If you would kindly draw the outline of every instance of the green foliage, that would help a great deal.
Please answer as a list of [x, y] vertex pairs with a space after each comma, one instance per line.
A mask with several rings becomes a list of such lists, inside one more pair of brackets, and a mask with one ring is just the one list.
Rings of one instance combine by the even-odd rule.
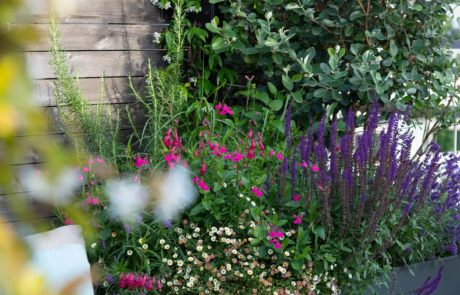
[[320, 113], [324, 112], [329, 106], [338, 103], [333, 113], [353, 107], [355, 110], [373, 101], [368, 89], [375, 89], [380, 100], [391, 108], [402, 109], [411, 99], [415, 106], [414, 116], [436, 117], [444, 128], [454, 121], [458, 98], [456, 87], [459, 72], [457, 60], [453, 60], [453, 54], [444, 47], [460, 36], [448, 30], [451, 20], [452, 6], [460, 1], [418, 1], [416, 5], [403, 1], [378, 1], [374, 0], [354, 1], [337, 1], [291, 0], [284, 2], [277, 0], [262, 1], [210, 1], [218, 4], [224, 16], [222, 20], [216, 18], [205, 26], [216, 35], [211, 42], [210, 55], [223, 53], [224, 58], [222, 66], [237, 71], [245, 64], [245, 72], [254, 74], [256, 81], [262, 82], [259, 90], [270, 94], [266, 80], [288, 99], [295, 96], [294, 108], [301, 123], [305, 126]]
[[55, 90], [54, 95], [58, 106], [60, 118], [62, 122], [59, 127], [67, 134], [72, 137], [77, 148], [80, 151], [87, 149], [91, 152], [106, 158], [113, 159], [121, 153], [120, 146], [117, 138], [119, 129], [120, 113], [118, 112], [112, 117], [112, 111], [109, 104], [105, 106], [101, 103], [104, 97], [104, 77], [101, 78], [101, 99], [96, 105], [91, 106], [83, 96], [79, 83], [78, 72], [75, 78], [67, 65], [67, 59], [64, 53], [64, 49], [61, 44], [62, 36], [58, 31], [58, 23], [52, 14], [49, 27], [49, 41], [51, 45], [50, 54], [50, 64], [53, 69], [56, 78], [53, 82]]

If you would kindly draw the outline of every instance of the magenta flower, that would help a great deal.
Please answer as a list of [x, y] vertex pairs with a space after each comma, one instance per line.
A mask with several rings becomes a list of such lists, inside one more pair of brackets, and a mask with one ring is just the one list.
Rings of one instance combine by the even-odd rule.
[[282, 248], [282, 244], [281, 244], [278, 242], [275, 246], [275, 248], [279, 249]]
[[297, 202], [299, 200], [300, 196], [298, 195], [294, 196], [293, 195], [293, 200]]
[[252, 149], [250, 149], [248, 153], [248, 154], [247, 158], [250, 159], [251, 159], [255, 158], [255, 156]]
[[306, 167], [307, 168], [308, 167], [305, 161], [301, 161], [303, 162], [299, 164], [299, 167]]
[[250, 77], [246, 76], [245, 77], [246, 79], [251, 80], [254, 78], [254, 75]]
[[87, 164], [92, 165], [93, 164], [93, 160], [91, 156], [90, 159], [87, 163]]
[[258, 142], [258, 143], [261, 150], [265, 150], [265, 148], [262, 142], [261, 141], [260, 139]]
[[168, 154], [167, 154], [164, 159], [169, 162], [170, 161], [172, 160], [170, 155]]
[[257, 194], [255, 195], [259, 197], [263, 196], [263, 192], [255, 186], [254, 187], [251, 191], [251, 192]]
[[225, 104], [225, 105], [219, 113], [219, 114], [223, 115], [228, 114], [232, 114], [235, 112], [231, 111], [231, 108], [229, 107]]
[[319, 170], [319, 169], [316, 165], [315, 163], [312, 167], [312, 169], [313, 171], [318, 172]]
[[196, 175], [195, 178], [191, 181], [194, 183], [198, 182], [196, 181], [200, 181], [200, 180]]
[[222, 156], [225, 158], [223, 159], [230, 159], [231, 157], [231, 155], [229, 154], [227, 155]]
[[83, 172], [88, 173], [90, 171], [87, 167], [86, 169], [86, 165], [83, 169]]
[[261, 157], [265, 157], [264, 153], [261, 149], [260, 152]]
[[296, 218], [296, 221], [295, 219], [294, 224], [300, 224], [302, 221], [303, 216], [298, 216], [294, 215], [292, 216]]
[[80, 174], [78, 178], [79, 181], [84, 181], [84, 178], [82, 174]]
[[284, 236], [284, 234], [280, 231], [279, 230], [276, 234], [276, 237], [281, 238], [285, 237]]
[[219, 101], [219, 104], [215, 106], [216, 111], [217, 110], [220, 110], [222, 107], [222, 105]]
[[275, 231], [273, 231], [269, 233], [269, 237], [274, 238], [276, 237], [276, 235]]
[[204, 162], [202, 163], [202, 167], [200, 171], [201, 174], [205, 174], [206, 170], [206, 166]]
[[189, 164], [184, 160], [182, 166], [187, 169], [189, 168]]
[[209, 187], [205, 185], [204, 187], [203, 185], [202, 189], [205, 191], [209, 191], [211, 189]]
[[222, 146], [219, 151], [221, 152], [219, 153], [227, 153], [227, 149], [226, 148]]
[[97, 162], [101, 163], [104, 162], [101, 158], [100, 160], [100, 156], [97, 157]]
[[280, 152], [277, 156], [278, 159], [282, 160], [283, 158], [283, 157]]
[[275, 152], [272, 148], [272, 150], [268, 155], [268, 156], [275, 155], [277, 154]]
[[318, 186], [319, 189], [322, 190], [323, 190], [323, 187], [322, 186]]

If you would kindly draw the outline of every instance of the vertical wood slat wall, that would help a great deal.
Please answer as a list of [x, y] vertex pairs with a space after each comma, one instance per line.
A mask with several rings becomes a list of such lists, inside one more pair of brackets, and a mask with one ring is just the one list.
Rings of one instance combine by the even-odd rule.
[[[139, 89], [143, 86], [144, 76], [147, 72], [147, 65], [149, 58], [155, 67], [165, 67], [162, 57], [166, 54], [164, 50], [158, 49], [153, 41], [155, 32], [164, 32], [169, 22], [160, 18], [161, 11], [148, 0], [56, 0], [54, 4], [59, 4], [55, 9], [57, 19], [60, 23], [59, 30], [63, 35], [63, 43], [70, 68], [74, 73], [78, 72], [83, 93], [92, 105], [100, 100], [101, 86], [100, 76], [104, 75], [104, 84], [106, 92], [103, 103], [110, 104], [112, 109], [125, 109], [126, 104], [133, 104], [135, 100], [127, 84], [128, 73], [132, 75], [135, 86]], [[56, 102], [53, 96], [53, 84], [54, 75], [49, 63], [49, 44], [47, 40], [48, 25], [51, 8], [49, 0], [26, 0], [26, 6], [23, 13], [27, 22], [41, 32], [41, 40], [24, 48], [24, 54], [30, 75], [34, 85], [34, 98], [41, 107], [52, 116], [57, 116]], [[0, 214], [10, 222], [19, 223], [25, 219], [48, 222], [52, 215], [51, 211], [30, 202], [33, 214], [25, 217], [7, 204], [10, 198], [30, 198], [25, 190], [19, 186], [13, 191], [0, 191]], [[19, 134], [17, 139], [26, 141], [28, 136], [37, 136], [46, 141], [63, 140], [62, 131], [52, 125], [45, 134]], [[32, 153], [18, 159], [11, 159], [10, 165], [18, 171], [28, 166], [33, 166], [40, 162], [39, 156]], [[130, 128], [126, 126], [121, 128], [123, 133], [130, 133]], [[18, 16], [17, 26], [25, 25]], [[139, 111], [139, 105], [135, 105], [134, 110]]]

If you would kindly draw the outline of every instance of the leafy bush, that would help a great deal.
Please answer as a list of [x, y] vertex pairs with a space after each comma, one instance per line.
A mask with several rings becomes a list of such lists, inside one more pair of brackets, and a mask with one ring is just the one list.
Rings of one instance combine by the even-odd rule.
[[[275, 99], [294, 100], [293, 108], [303, 126], [308, 127], [310, 122], [330, 107], [335, 105], [334, 114], [352, 107], [355, 112], [362, 106], [370, 105], [373, 99], [368, 90], [375, 89], [381, 102], [388, 105], [390, 109], [404, 109], [409, 101], [414, 101], [414, 117], [436, 118], [437, 122], [429, 133], [434, 134], [456, 121], [456, 107], [453, 99], [456, 95], [456, 87], [459, 73], [457, 61], [448, 49], [453, 40], [459, 38], [458, 32], [449, 31], [453, 13], [452, 7], [459, 1], [346, 1], [340, 0], [332, 1], [296, 0], [238, 1], [210, 0], [218, 4], [223, 15], [221, 19], [216, 18], [205, 26], [215, 35], [211, 43], [210, 57], [222, 53], [222, 66], [218, 63], [216, 58], [209, 59], [209, 69], [218, 72], [220, 67], [254, 75], [260, 86], [259, 90], [267, 93]], [[356, 121], [361, 125], [365, 121]]]

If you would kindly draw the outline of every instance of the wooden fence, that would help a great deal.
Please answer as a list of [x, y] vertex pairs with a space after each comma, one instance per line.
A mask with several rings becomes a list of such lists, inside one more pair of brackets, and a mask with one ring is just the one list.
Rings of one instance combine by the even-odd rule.
[[[136, 103], [128, 84], [127, 74], [131, 74], [136, 87], [140, 89], [143, 83], [143, 77], [147, 72], [146, 65], [149, 59], [157, 66], [165, 66], [162, 57], [166, 54], [164, 50], [157, 49], [152, 33], [162, 32], [168, 27], [168, 21], [161, 18], [161, 11], [148, 0], [59, 0], [54, 2], [60, 5], [56, 11], [57, 19], [60, 23], [59, 31], [63, 34], [63, 42], [70, 67], [74, 73], [77, 69], [83, 93], [92, 105], [99, 101], [101, 90], [100, 76], [104, 74], [106, 94], [104, 104], [110, 103], [112, 109], [125, 109], [126, 104]], [[54, 74], [49, 64], [50, 56], [48, 52], [50, 46], [46, 38], [51, 8], [48, 0], [26, 0], [25, 19], [42, 34], [42, 40], [23, 49], [29, 72], [34, 84], [34, 97], [40, 106], [53, 117], [57, 116], [56, 102], [53, 96], [53, 84]], [[0, 191], [0, 214], [4, 216], [11, 222], [20, 222], [23, 217], [19, 217], [18, 212], [8, 206], [8, 199], [13, 198], [29, 198], [26, 191], [19, 186], [13, 191]], [[40, 136], [42, 140], [62, 140], [64, 134], [55, 126], [51, 126], [45, 134], [19, 134], [17, 140], [25, 140], [30, 136]], [[10, 163], [16, 170], [41, 163], [40, 157], [31, 151], [31, 154], [19, 159], [12, 159]], [[49, 209], [34, 204], [34, 214], [27, 219], [48, 222], [52, 215]], [[12, 25], [24, 25], [19, 15], [17, 23]], [[122, 132], [129, 133], [130, 127], [122, 127]]]

